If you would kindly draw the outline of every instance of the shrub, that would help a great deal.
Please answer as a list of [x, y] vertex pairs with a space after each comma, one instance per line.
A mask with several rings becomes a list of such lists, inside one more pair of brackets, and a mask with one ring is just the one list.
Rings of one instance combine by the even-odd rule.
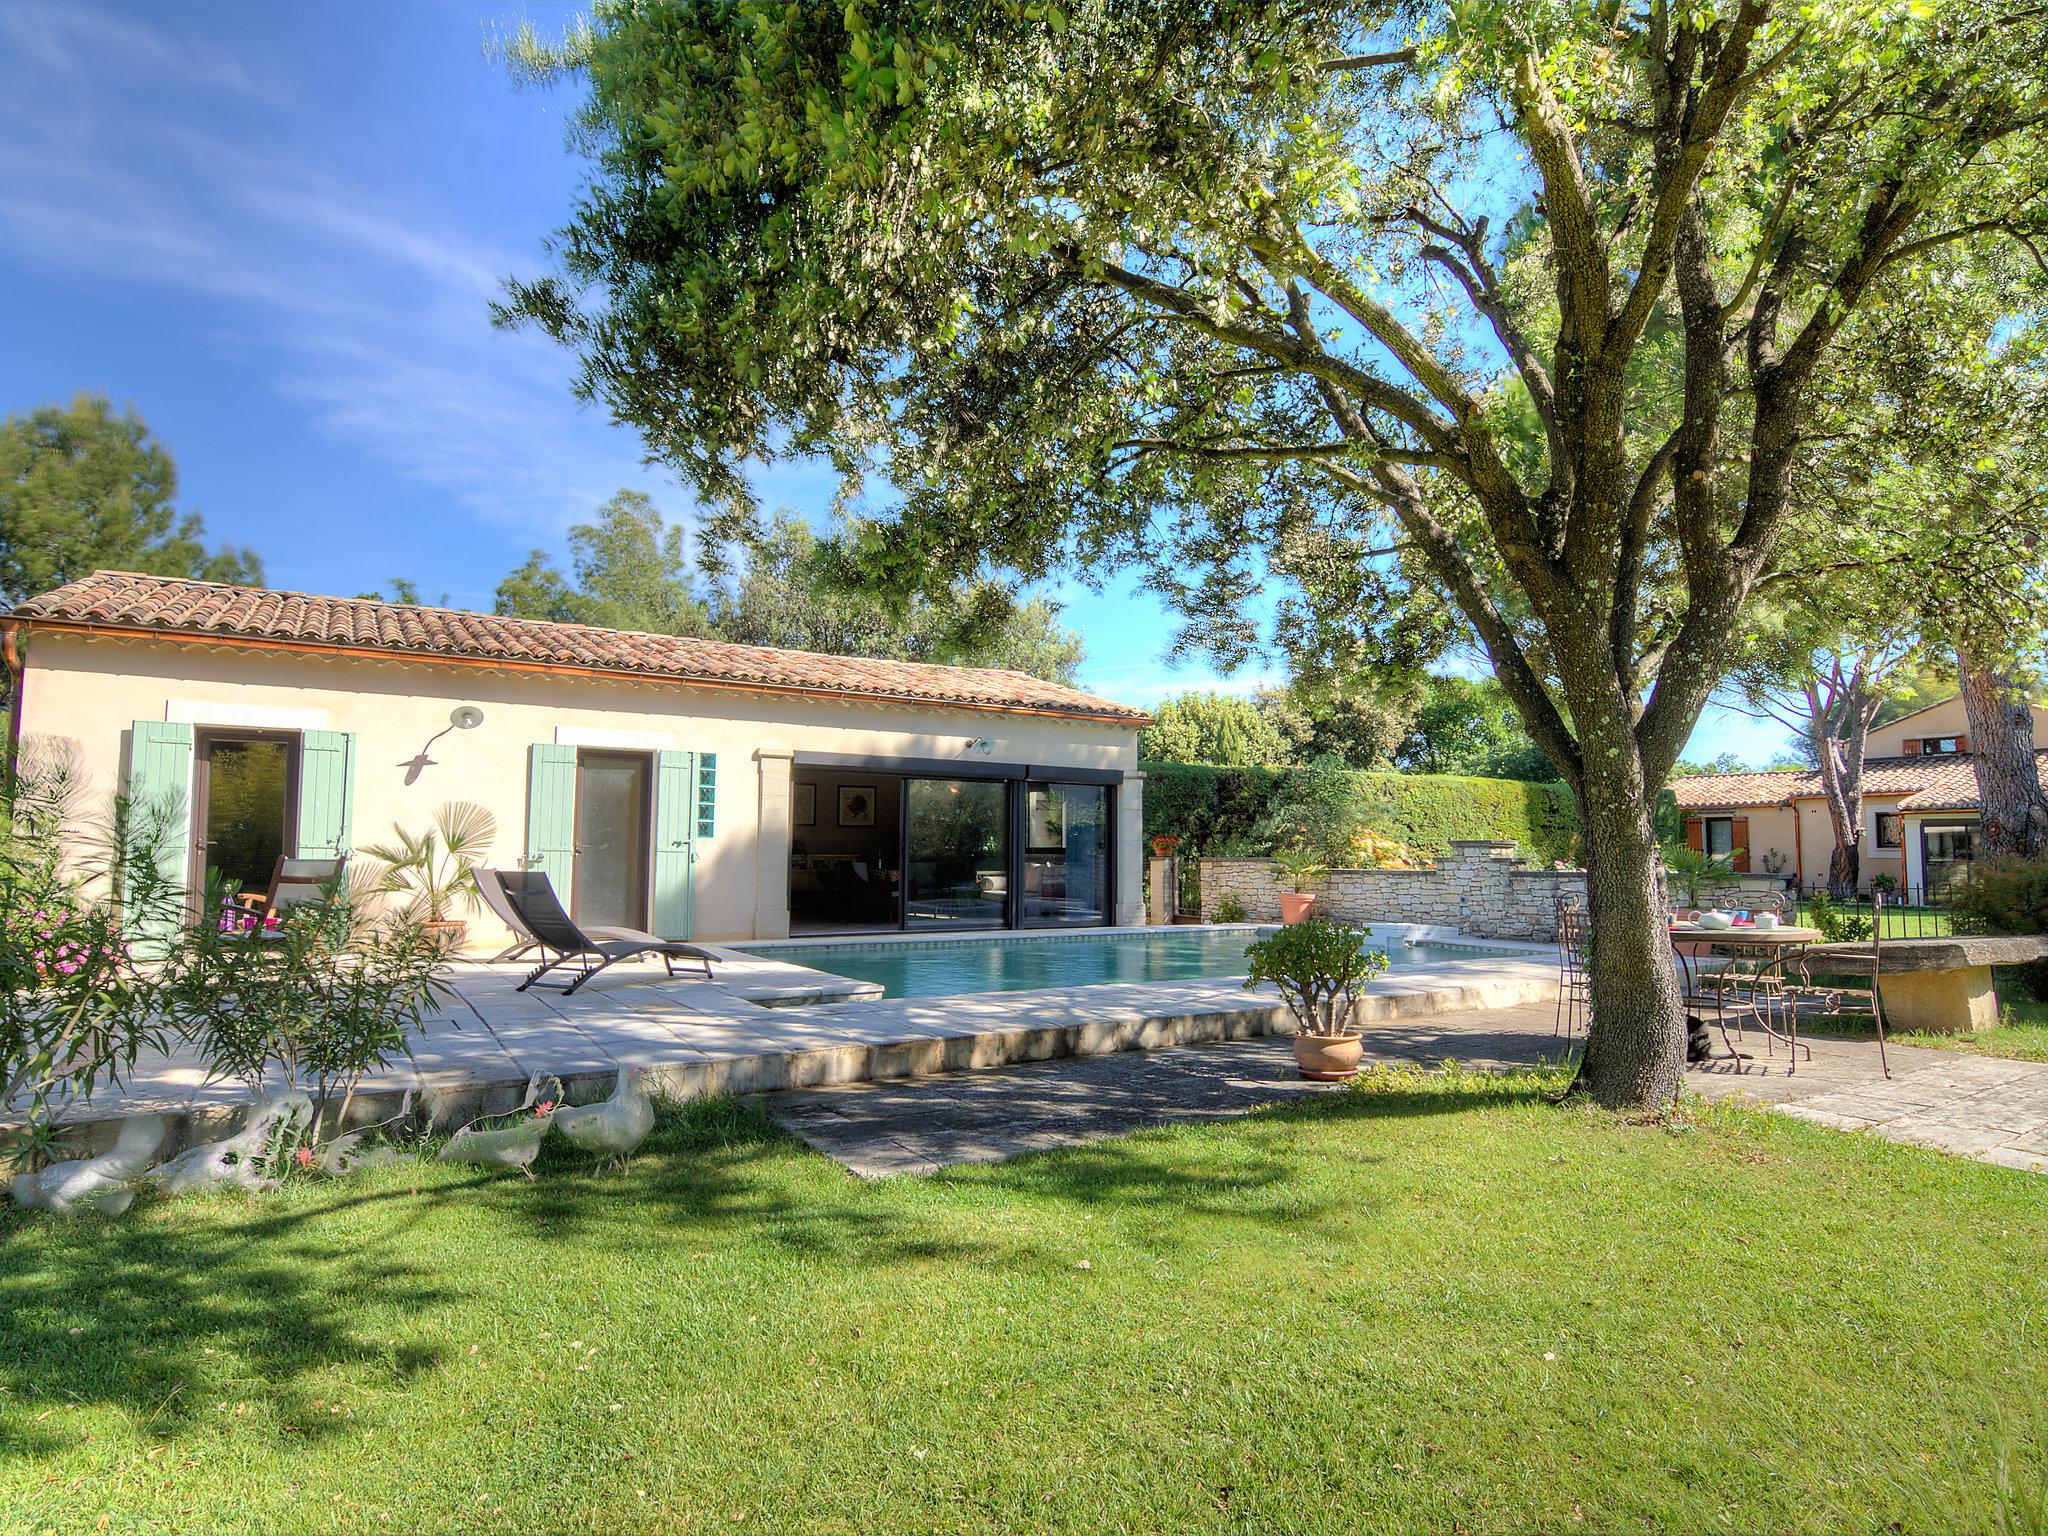
[[[325, 1104], [340, 1096], [325, 1129], [339, 1130], [359, 1078], [409, 1051], [410, 1036], [423, 1028], [425, 1016], [449, 994], [442, 973], [444, 942], [410, 914], [377, 924], [368, 921], [338, 877], [318, 900], [292, 908], [269, 937], [259, 939], [220, 931], [213, 923], [194, 924], [167, 958], [163, 969], [166, 1008], [197, 1043], [212, 1075], [239, 1079], [258, 1095], [272, 1069]], [[224, 890], [209, 889], [202, 911], [214, 911]]]
[[[1953, 921], [1958, 932], [1981, 934], [2024, 935], [2048, 933], [2048, 861], [1999, 858], [1974, 861], [1966, 877], [1950, 887]], [[2017, 968], [2023, 988], [2038, 998], [2048, 998], [2048, 962], [2036, 962]]]
[[1828, 942], [1855, 942], [1870, 939], [1873, 934], [1872, 919], [1839, 908], [1825, 893], [1817, 893], [1808, 900], [1805, 914], [1808, 924], [1822, 932]]
[[174, 929], [182, 913], [182, 894], [170, 872], [180, 866], [183, 848], [172, 807], [116, 803], [100, 823], [79, 814], [80, 780], [68, 755], [32, 740], [23, 743], [20, 767], [0, 781], [0, 1102], [21, 1107], [31, 1150], [42, 1147], [54, 1106], [85, 1097], [132, 1065], [140, 1049], [165, 1045], [156, 974], [135, 962], [126, 931]]
[[1241, 899], [1234, 893], [1227, 893], [1218, 900], [1213, 921], [1219, 923], [1241, 923], [1247, 921], [1247, 911]]
[[1247, 945], [1247, 988], [1267, 981], [1277, 987], [1301, 1032], [1322, 1035], [1357, 1034], [1353, 1021], [1361, 986], [1388, 966], [1386, 954], [1365, 947], [1372, 930], [1327, 919], [1312, 918], [1300, 923], [1282, 927]]
[[1386, 842], [1403, 845], [1419, 859], [1441, 858], [1454, 838], [1512, 840], [1540, 861], [1576, 859], [1580, 844], [1576, 808], [1568, 789], [1561, 784], [1356, 770], [1333, 758], [1296, 769], [1223, 768], [1162, 762], [1145, 762], [1144, 817], [1146, 834], [1173, 833], [1183, 837], [1182, 855], [1215, 857], [1272, 852], [1290, 826], [1313, 828], [1328, 862], [1341, 866], [1350, 862], [1352, 838], [1367, 830]]

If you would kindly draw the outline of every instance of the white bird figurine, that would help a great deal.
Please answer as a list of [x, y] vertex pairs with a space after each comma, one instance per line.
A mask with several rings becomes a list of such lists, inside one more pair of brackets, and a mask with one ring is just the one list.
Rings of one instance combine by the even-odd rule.
[[339, 1177], [401, 1160], [405, 1154], [387, 1144], [361, 1151], [357, 1150], [370, 1132], [407, 1119], [412, 1114], [413, 1090], [408, 1088], [395, 1115], [382, 1122], [342, 1135], [329, 1142], [316, 1154], [314, 1166], [324, 1176]]
[[459, 1129], [439, 1151], [439, 1161], [516, 1168], [532, 1177], [531, 1166], [552, 1123], [559, 1094], [559, 1082], [556, 1097], [536, 1104], [541, 1076], [537, 1074], [530, 1080], [526, 1095], [515, 1114], [520, 1117], [507, 1126], [479, 1131], [474, 1122]]
[[558, 1109], [554, 1116], [555, 1127], [572, 1145], [603, 1158], [600, 1166], [621, 1166], [650, 1134], [656, 1118], [650, 1098], [633, 1087], [631, 1069], [620, 1069], [612, 1097], [595, 1105]]
[[257, 1189], [275, 1186], [274, 1170], [265, 1167], [265, 1160], [277, 1144], [279, 1134], [295, 1134], [312, 1120], [313, 1104], [304, 1092], [289, 1091], [252, 1102], [243, 1129], [230, 1138], [195, 1146], [149, 1171], [144, 1178], [174, 1196], [201, 1190], [230, 1186]]
[[129, 1183], [146, 1168], [165, 1136], [165, 1125], [161, 1117], [143, 1116], [123, 1120], [113, 1148], [97, 1157], [60, 1162], [37, 1172], [18, 1174], [11, 1182], [11, 1193], [19, 1205], [65, 1214], [79, 1208], [91, 1208], [113, 1216], [127, 1211], [135, 1196]]

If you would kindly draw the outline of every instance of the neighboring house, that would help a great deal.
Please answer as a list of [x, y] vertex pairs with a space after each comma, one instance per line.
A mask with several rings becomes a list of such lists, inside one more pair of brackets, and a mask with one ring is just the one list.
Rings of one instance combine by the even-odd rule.
[[[1877, 877], [1888, 874], [1900, 890], [1919, 893], [1938, 888], [1973, 857], [1979, 802], [1964, 705], [1959, 695], [1872, 729], [1867, 736], [1859, 884], [1866, 892]], [[1695, 849], [1718, 854], [1733, 852], [1735, 870], [1781, 874], [1805, 888], [1825, 883], [1836, 842], [1819, 772], [1793, 771], [1697, 775], [1675, 780], [1669, 787], [1684, 814], [1688, 841]], [[2032, 710], [2037, 740], [2048, 741], [2048, 706]], [[2037, 773], [2048, 767], [2048, 749], [2037, 753]]]
[[[16, 732], [70, 754], [91, 789], [173, 807], [193, 890], [211, 867], [239, 886], [262, 886], [278, 854], [328, 855], [391, 839], [393, 824], [424, 831], [443, 802], [474, 801], [494, 813], [500, 831], [490, 862], [545, 870], [578, 919], [704, 939], [775, 938], [797, 931], [1069, 926], [1141, 920], [1139, 710], [1016, 672], [843, 657], [102, 571], [21, 604], [0, 621], [22, 666]], [[504, 942], [486, 915], [473, 920], [472, 948]]]

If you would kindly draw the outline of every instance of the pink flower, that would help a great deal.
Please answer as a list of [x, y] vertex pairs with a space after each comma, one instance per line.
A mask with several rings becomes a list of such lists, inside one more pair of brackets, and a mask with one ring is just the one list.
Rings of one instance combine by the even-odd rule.
[[537, 1118], [544, 1118], [551, 1113], [555, 1106], [553, 1100], [544, 1100], [537, 1105], [534, 1112]]
[[313, 1154], [311, 1148], [304, 1146], [300, 1146], [295, 1151], [296, 1160], [301, 1167], [309, 1167], [313, 1161]]

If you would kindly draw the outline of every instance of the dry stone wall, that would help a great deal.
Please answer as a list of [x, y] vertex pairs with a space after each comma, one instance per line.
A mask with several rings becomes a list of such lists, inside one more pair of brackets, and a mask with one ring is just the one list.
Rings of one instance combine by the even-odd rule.
[[[1478, 938], [1551, 940], [1555, 934], [1557, 901], [1562, 892], [1584, 896], [1584, 872], [1533, 868], [1521, 863], [1514, 842], [1452, 841], [1448, 855], [1435, 866], [1419, 869], [1334, 869], [1311, 886], [1319, 897], [1317, 913], [1351, 923], [1410, 922], [1442, 924]], [[1225, 895], [1235, 895], [1252, 921], [1278, 921], [1280, 883], [1270, 858], [1219, 859], [1201, 859], [1202, 915], [1212, 921]]]

